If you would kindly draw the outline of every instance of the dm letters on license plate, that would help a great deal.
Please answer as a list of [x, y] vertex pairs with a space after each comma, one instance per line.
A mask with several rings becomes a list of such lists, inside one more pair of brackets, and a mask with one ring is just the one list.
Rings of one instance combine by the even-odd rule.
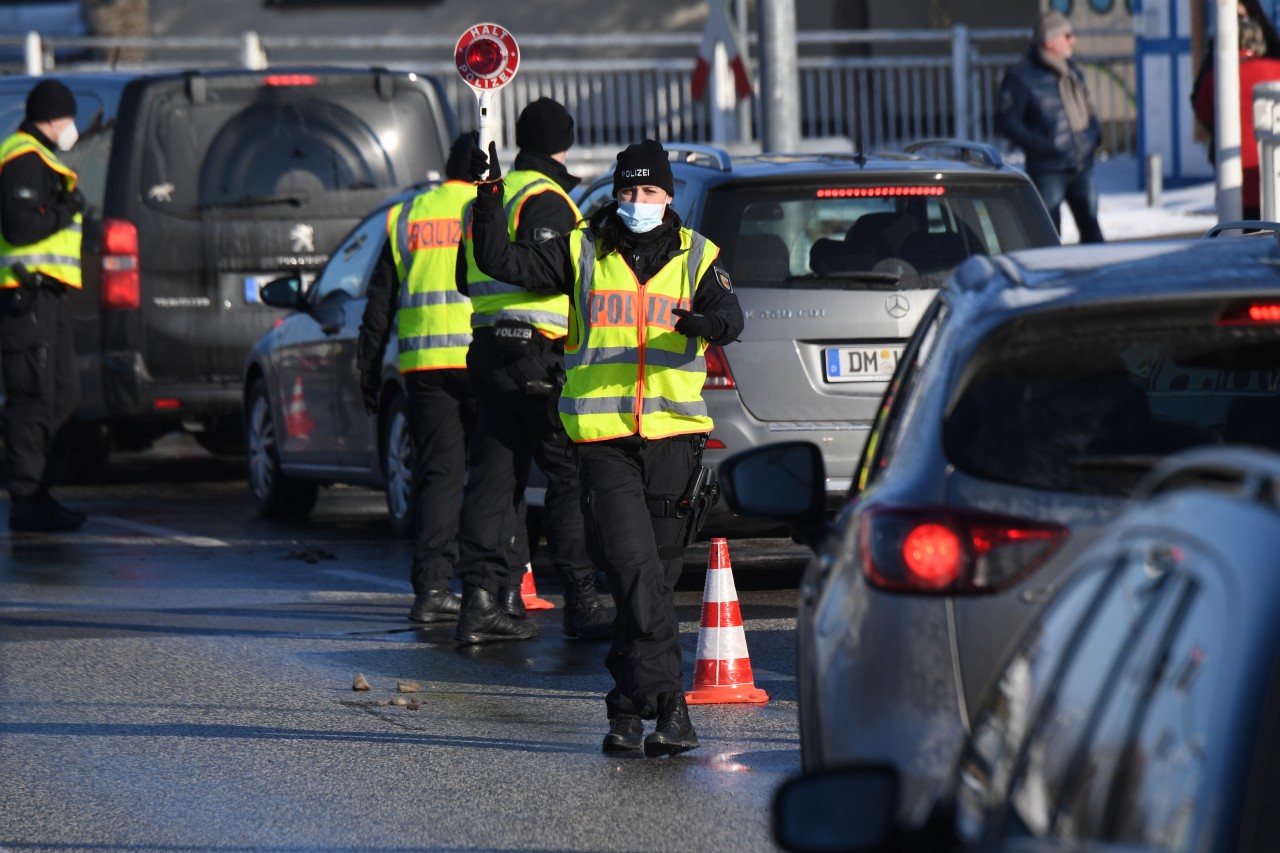
[[834, 347], [826, 349], [826, 376], [828, 382], [859, 382], [882, 381], [891, 377], [895, 369], [902, 348], [898, 346], [864, 346], [862, 347]]

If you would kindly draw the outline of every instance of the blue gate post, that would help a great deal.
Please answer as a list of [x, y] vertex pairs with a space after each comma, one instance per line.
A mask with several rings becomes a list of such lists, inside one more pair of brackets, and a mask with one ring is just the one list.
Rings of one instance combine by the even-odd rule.
[[1191, 3], [1202, 0], [1134, 0], [1135, 58], [1137, 86], [1138, 154], [1135, 167], [1145, 190], [1146, 176], [1144, 164], [1150, 154], [1159, 154], [1164, 167], [1165, 184], [1175, 187], [1214, 178], [1204, 144], [1195, 140], [1195, 121], [1190, 104], [1190, 92], [1200, 58], [1191, 56]]

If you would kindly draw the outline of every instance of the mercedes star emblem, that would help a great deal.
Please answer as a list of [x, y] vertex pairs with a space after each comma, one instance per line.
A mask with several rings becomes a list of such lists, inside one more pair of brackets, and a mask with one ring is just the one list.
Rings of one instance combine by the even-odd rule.
[[886, 309], [888, 314], [892, 317], [898, 319], [905, 317], [910, 312], [910, 303], [903, 295], [895, 293], [886, 299]]

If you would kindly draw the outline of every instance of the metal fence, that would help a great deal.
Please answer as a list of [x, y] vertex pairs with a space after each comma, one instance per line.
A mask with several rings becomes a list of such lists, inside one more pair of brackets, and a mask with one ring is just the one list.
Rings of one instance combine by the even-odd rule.
[[[801, 138], [804, 146], [900, 150], [909, 140], [956, 135], [1006, 147], [993, 131], [999, 84], [1004, 71], [1022, 56], [1017, 51], [1030, 40], [1028, 30], [972, 29], [960, 25], [944, 30], [798, 32]], [[528, 100], [544, 95], [561, 101], [576, 116], [579, 156], [591, 157], [593, 149], [609, 159], [618, 148], [643, 137], [713, 143], [739, 149], [758, 147], [757, 101], [733, 105], [728, 67], [713, 71], [706, 101], [696, 101], [689, 90], [699, 34], [683, 33], [657, 36], [523, 36], [520, 41], [526, 56], [518, 75], [499, 99], [496, 134], [502, 148], [514, 148], [515, 115]], [[79, 49], [99, 58], [59, 63], [58, 68], [103, 68], [103, 56], [126, 56], [111, 67], [146, 68], [206, 65], [262, 67], [323, 58], [330, 63], [380, 65], [438, 75], [463, 124], [473, 121], [474, 97], [454, 70], [451, 58], [454, 39], [435, 36], [343, 37], [270, 37], [247, 33], [241, 38], [139, 38], [101, 37], [41, 40], [33, 33], [24, 40], [0, 38], [0, 46], [25, 50], [27, 70], [47, 70], [54, 55]], [[1111, 155], [1136, 155], [1135, 66], [1131, 34], [1109, 32], [1107, 42], [1125, 44], [1124, 52], [1077, 56], [1103, 126], [1104, 150]], [[648, 50], [651, 55], [631, 55], [626, 62], [581, 57], [611, 47]], [[754, 79], [759, 65], [752, 55], [748, 70]], [[564, 55], [556, 62], [528, 56]]]

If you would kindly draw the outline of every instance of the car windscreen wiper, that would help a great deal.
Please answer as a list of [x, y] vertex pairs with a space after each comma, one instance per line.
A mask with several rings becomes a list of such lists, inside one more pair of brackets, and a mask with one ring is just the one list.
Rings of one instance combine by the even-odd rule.
[[853, 284], [877, 286], [883, 288], [895, 288], [903, 278], [902, 273], [887, 271], [839, 271], [820, 274], [807, 274], [787, 277], [785, 281], [792, 284], [801, 284], [805, 283], [843, 285]]
[[211, 204], [202, 206], [200, 210], [238, 209], [288, 204], [295, 207], [305, 206], [309, 201], [309, 196], [305, 193], [291, 193], [285, 194], [258, 196], [247, 196], [238, 200]]
[[1104, 469], [1148, 472], [1164, 458], [1158, 455], [1138, 454], [1132, 454], [1098, 455], [1092, 455], [1072, 457], [1066, 460], [1069, 467], [1081, 469]]

